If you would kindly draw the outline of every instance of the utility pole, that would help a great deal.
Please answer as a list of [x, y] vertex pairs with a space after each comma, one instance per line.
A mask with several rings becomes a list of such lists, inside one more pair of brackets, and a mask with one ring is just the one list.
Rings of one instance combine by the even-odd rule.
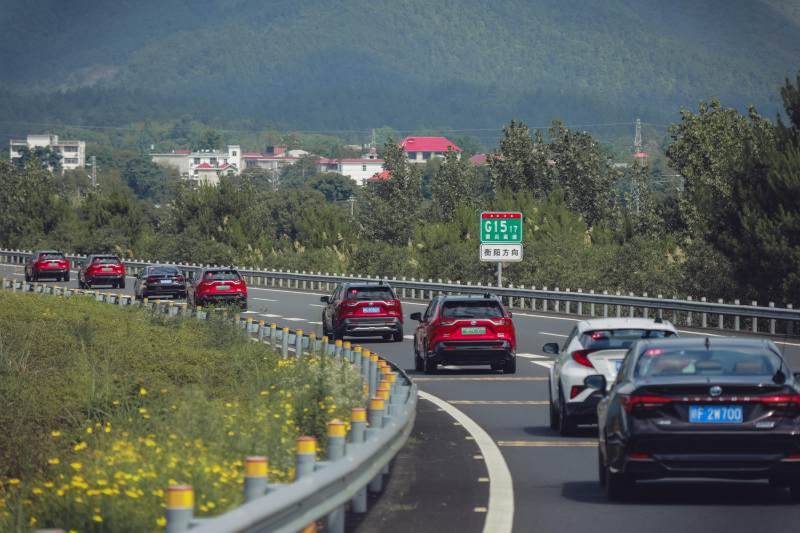
[[92, 188], [97, 188], [96, 157], [97, 156], [93, 155], [91, 157], [91, 164], [92, 168], [91, 179]]
[[351, 195], [348, 200], [350, 204], [350, 213], [352, 219], [354, 216], [354, 207], [356, 200], [355, 196]]
[[642, 152], [642, 147], [643, 141], [642, 143], [641, 121], [638, 117], [635, 122], [634, 150], [635, 154], [636, 153]]

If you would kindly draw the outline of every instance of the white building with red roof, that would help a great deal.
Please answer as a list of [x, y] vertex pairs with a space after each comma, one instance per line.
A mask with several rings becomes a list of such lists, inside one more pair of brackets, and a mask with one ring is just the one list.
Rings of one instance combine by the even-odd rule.
[[449, 149], [455, 152], [460, 160], [461, 153], [461, 149], [445, 137], [409, 136], [402, 140], [399, 145], [405, 150], [409, 162], [420, 163], [424, 163], [434, 158], [444, 158]]
[[214, 181], [218, 182], [219, 173], [238, 175], [242, 167], [242, 154], [240, 145], [228, 145], [226, 151], [206, 150], [207, 151], [174, 150], [168, 153], [157, 153], [151, 154], [151, 160], [157, 164], [177, 169], [181, 175], [189, 179], [207, 180], [212, 172], [218, 177]]
[[320, 158], [317, 163], [318, 172], [333, 172], [341, 174], [348, 177], [356, 182], [359, 186], [363, 185], [366, 180], [383, 170], [384, 160], [378, 157], [376, 152], [373, 150], [359, 158], [344, 158], [336, 159]]

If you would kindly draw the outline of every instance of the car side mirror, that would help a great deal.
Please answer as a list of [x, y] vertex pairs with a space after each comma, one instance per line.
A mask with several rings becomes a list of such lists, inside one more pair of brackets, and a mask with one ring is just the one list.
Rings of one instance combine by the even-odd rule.
[[547, 343], [543, 345], [543, 351], [548, 354], [553, 354], [555, 355], [559, 353], [559, 347], [558, 343], [550, 342], [552, 343]]
[[329, 303], [330, 301], [330, 297], [328, 296], [321, 296], [320, 299], [321, 302], [324, 303]]
[[800, 372], [794, 372], [793, 374], [794, 380], [800, 382]]
[[589, 388], [594, 389], [600, 392], [604, 395], [606, 394], [607, 382], [605, 376], [598, 374], [587, 376], [584, 380], [584, 385]]
[[508, 314], [508, 318], [512, 318], [513, 316], [513, 314], [509, 309]]
[[410, 318], [413, 320], [420, 322], [422, 321], [422, 317], [420, 312], [413, 312], [415, 313], [411, 313]]

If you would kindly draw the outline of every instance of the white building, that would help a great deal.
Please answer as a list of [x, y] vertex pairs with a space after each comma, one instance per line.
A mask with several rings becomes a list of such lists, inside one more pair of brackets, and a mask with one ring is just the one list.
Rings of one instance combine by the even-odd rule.
[[317, 163], [318, 172], [333, 172], [341, 174], [352, 179], [360, 186], [364, 185], [364, 181], [383, 170], [384, 160], [377, 157], [376, 153], [373, 151], [359, 158], [350, 158], [334, 159], [320, 158]]
[[283, 146], [267, 146], [266, 153], [254, 152], [245, 152], [243, 155], [243, 161], [244, 169], [261, 169], [276, 173], [280, 172], [286, 166], [296, 163], [300, 157], [290, 155]]
[[64, 170], [71, 170], [84, 167], [86, 160], [86, 145], [84, 141], [68, 140], [64, 140], [60, 141], [57, 135], [45, 134], [33, 134], [28, 136], [25, 140], [10, 139], [10, 159], [13, 160], [21, 157], [19, 150], [22, 148], [32, 149], [38, 147], [50, 147], [62, 156], [61, 164]]
[[242, 167], [243, 156], [240, 145], [228, 145], [226, 152], [212, 151], [177, 150], [167, 153], [151, 154], [152, 161], [157, 164], [177, 169], [181, 175], [187, 178], [210, 182], [215, 181], [208, 178], [212, 173], [217, 176], [216, 183], [220, 174], [231, 174], [238, 175]]

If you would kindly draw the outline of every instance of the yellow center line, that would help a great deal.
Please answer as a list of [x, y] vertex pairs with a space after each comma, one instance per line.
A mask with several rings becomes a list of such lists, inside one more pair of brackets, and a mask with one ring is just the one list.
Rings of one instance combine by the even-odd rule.
[[597, 447], [597, 441], [591, 440], [587, 441], [573, 440], [554, 440], [550, 441], [497, 441], [497, 445], [501, 447]]
[[548, 377], [467, 377], [462, 377], [458, 376], [448, 377], [443, 376], [441, 377], [417, 377], [411, 378], [415, 381], [421, 382], [426, 381], [547, 381]]
[[457, 405], [548, 405], [550, 401], [540, 400], [449, 400], [449, 403]]

